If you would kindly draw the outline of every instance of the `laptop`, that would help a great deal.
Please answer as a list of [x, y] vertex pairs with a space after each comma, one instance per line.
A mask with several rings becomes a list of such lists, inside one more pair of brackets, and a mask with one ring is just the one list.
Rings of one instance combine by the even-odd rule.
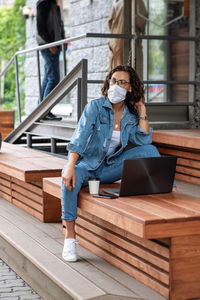
[[141, 195], [159, 193], [168, 193], [172, 191], [176, 167], [177, 157], [175, 156], [166, 156], [162, 157], [139, 158], [135, 159], [128, 159], [124, 161], [120, 189], [104, 189], [103, 192], [113, 195], [120, 196], [126, 196]]

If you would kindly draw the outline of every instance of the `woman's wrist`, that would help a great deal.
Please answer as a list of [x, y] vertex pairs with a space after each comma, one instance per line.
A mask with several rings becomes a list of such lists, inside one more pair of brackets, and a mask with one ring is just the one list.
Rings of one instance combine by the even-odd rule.
[[145, 118], [147, 119], [147, 117], [146, 109], [145, 105], [142, 105], [138, 107], [138, 110], [139, 118], [143, 118], [141, 119]]
[[76, 163], [79, 157], [79, 154], [75, 152], [71, 152], [69, 158], [68, 163], [68, 167], [71, 167], [75, 168]]
[[76, 163], [72, 162], [69, 162], [68, 164], [68, 168], [75, 168]]

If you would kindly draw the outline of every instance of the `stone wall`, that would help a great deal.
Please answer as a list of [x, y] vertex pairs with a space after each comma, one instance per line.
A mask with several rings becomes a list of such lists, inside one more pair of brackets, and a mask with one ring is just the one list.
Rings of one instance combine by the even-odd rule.
[[[39, 94], [38, 80], [37, 73], [37, 67], [36, 52], [31, 52], [26, 55], [25, 68], [25, 114], [28, 115], [37, 107]], [[36, 26], [35, 17], [33, 18], [28, 18], [26, 22], [26, 48], [28, 49], [33, 48], [37, 46], [36, 39]], [[27, 0], [26, 3], [27, 6], [33, 8], [35, 12], [36, 1], [34, 0]], [[43, 68], [40, 69], [43, 70]]]
[[[70, 0], [69, 2], [70, 35], [72, 37], [78, 36], [89, 32], [104, 33], [109, 33], [107, 22], [114, 1], [110, 0]], [[99, 80], [104, 79], [108, 69], [108, 39], [94, 38], [88, 38], [71, 43], [71, 52], [68, 58], [68, 71], [72, 69], [81, 59], [87, 59], [88, 63], [89, 79], [95, 79]], [[37, 105], [38, 101], [39, 93], [37, 74], [37, 68], [36, 53], [31, 53], [26, 56], [25, 71], [26, 76], [25, 83], [25, 92], [26, 96], [25, 103], [25, 111], [26, 115], [30, 114]], [[26, 24], [26, 48], [32, 48], [36, 46], [36, 28], [35, 19], [28, 18]], [[88, 87], [88, 100], [100, 96], [101, 85], [91, 84]], [[36, 0], [27, 0], [25, 4], [35, 10]], [[74, 96], [71, 96], [73, 107], [76, 112], [76, 108]], [[41, 60], [41, 72], [43, 73], [42, 57]]]
[[[113, 3], [111, 0], [107, 1], [91, 0], [70, 0], [70, 14], [71, 36], [78, 36], [82, 34], [91, 32], [96, 33], [108, 33], [108, 17], [110, 13]], [[98, 38], [87, 38], [80, 41], [75, 42], [72, 44], [71, 61], [71, 67], [77, 64], [82, 58], [88, 59], [88, 78], [100, 80], [105, 78], [108, 70], [109, 53], [108, 48], [108, 39]], [[101, 86], [97, 85], [88, 85], [88, 99], [94, 98], [100, 95], [100, 90]]]

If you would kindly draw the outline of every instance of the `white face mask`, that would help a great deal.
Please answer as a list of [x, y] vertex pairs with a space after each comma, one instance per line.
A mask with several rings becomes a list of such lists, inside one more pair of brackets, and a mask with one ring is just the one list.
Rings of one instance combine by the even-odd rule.
[[120, 102], [124, 100], [126, 96], [127, 90], [123, 88], [115, 84], [115, 85], [110, 86], [110, 88], [108, 90], [108, 97], [111, 103], [115, 104]]

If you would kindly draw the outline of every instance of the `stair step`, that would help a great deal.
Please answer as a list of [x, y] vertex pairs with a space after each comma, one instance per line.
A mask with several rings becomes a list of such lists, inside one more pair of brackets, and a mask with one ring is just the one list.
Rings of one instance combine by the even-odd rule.
[[[36, 135], [32, 135], [32, 133], [28, 132], [25, 133], [30, 134], [31, 134], [31, 139], [33, 144], [39, 144], [37, 143], [41, 144], [45, 143], [45, 144], [49, 143], [50, 145], [51, 141], [51, 138], [49, 137]], [[67, 141], [62, 141], [64, 140], [55, 138], [56, 142], [56, 144], [60, 144], [59, 143], [67, 145]], [[27, 139], [25, 135], [22, 139], [21, 137], [21, 142], [27, 143], [26, 142]]]
[[29, 133], [32, 135], [44, 136], [46, 137], [64, 140], [69, 142], [77, 125], [74, 123], [70, 123], [58, 121], [43, 121], [43, 120], [40, 122], [34, 122], [31, 127], [29, 131], [25, 133]]

